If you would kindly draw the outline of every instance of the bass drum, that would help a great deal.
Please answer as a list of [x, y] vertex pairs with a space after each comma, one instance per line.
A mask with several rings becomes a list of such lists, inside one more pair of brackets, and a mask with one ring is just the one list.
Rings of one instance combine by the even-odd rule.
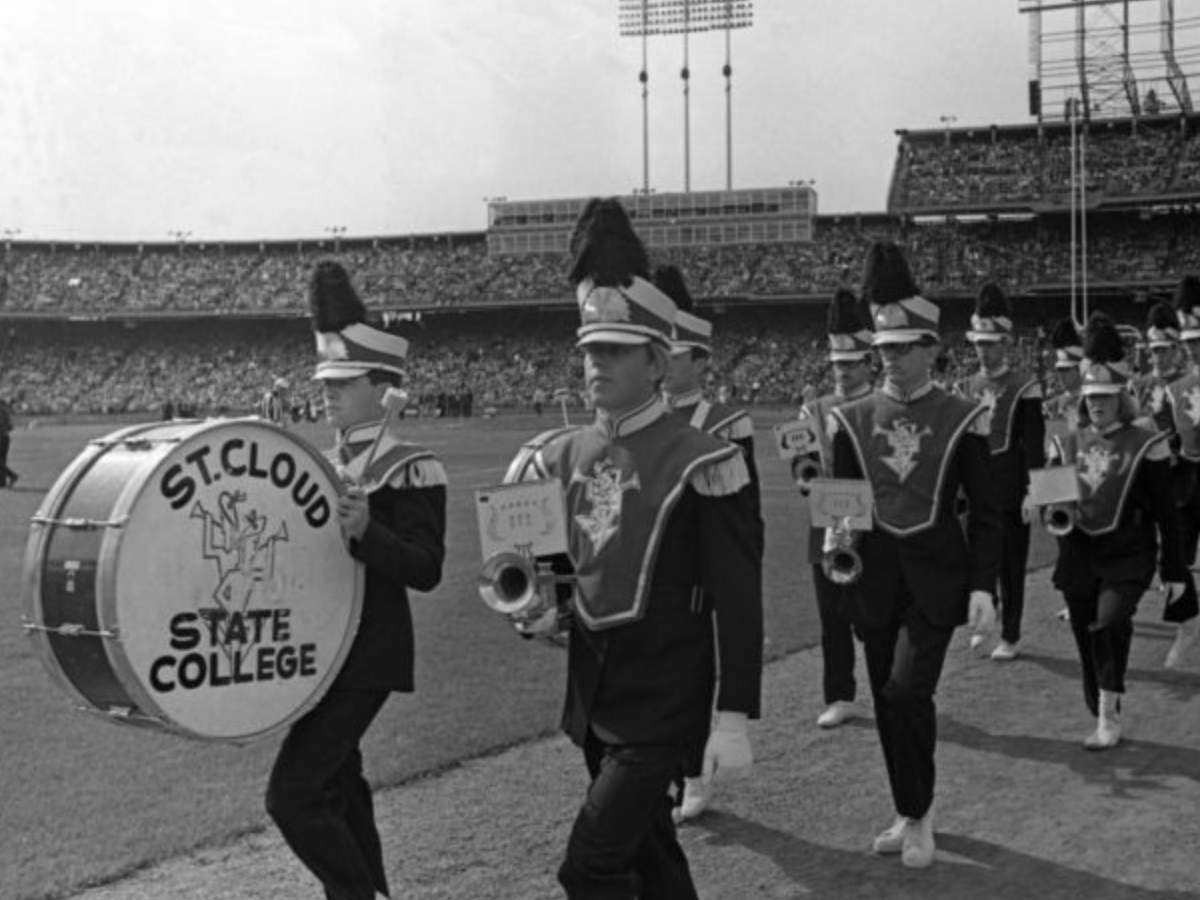
[[121, 722], [205, 740], [237, 742], [253, 740], [287, 727], [315, 705], [335, 678], [352, 644], [362, 609], [363, 571], [344, 548], [335, 514], [340, 483], [329, 461], [303, 440], [257, 418], [159, 423], [128, 428], [94, 441], [63, 471], [33, 519], [24, 563], [25, 629], [53, 677], [75, 700], [79, 708]]

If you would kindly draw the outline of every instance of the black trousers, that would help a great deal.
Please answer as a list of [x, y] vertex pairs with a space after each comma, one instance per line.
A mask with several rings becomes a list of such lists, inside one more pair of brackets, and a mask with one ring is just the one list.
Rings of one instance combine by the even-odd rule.
[[923, 818], [933, 803], [936, 776], [935, 753], [937, 734], [936, 708], [934, 698], [953, 631], [938, 628], [925, 621], [910, 604], [888, 628], [861, 629], [866, 660], [875, 707], [875, 719], [897, 815], [913, 818]]
[[1099, 690], [1123, 693], [1133, 634], [1133, 618], [1145, 587], [1140, 584], [1117, 585], [1100, 585], [1095, 591], [1085, 594], [1063, 594], [1070, 612], [1070, 622], [1081, 664], [1082, 682], [1085, 704], [1093, 716], [1098, 715]]
[[[1196, 559], [1197, 547], [1200, 542], [1200, 489], [1197, 489], [1196, 464], [1180, 463], [1192, 467], [1191, 476], [1182, 481], [1191, 488], [1187, 501], [1180, 508], [1180, 514], [1184, 561], [1189, 566], [1194, 566]], [[1180, 623], [1195, 618], [1200, 612], [1200, 604], [1198, 600], [1194, 576], [1189, 575], [1185, 588], [1184, 595], [1171, 604], [1165, 604], [1161, 619], [1165, 622]]]
[[856, 699], [855, 658], [854, 636], [851, 624], [839, 607], [838, 588], [827, 579], [820, 564], [814, 564], [813, 568], [813, 583], [817, 600], [821, 632], [821, 642], [823, 666], [823, 692], [826, 705], [839, 701], [852, 701]]
[[1021, 508], [1001, 510], [1002, 535], [997, 597], [1000, 609], [1001, 639], [1015, 645], [1020, 639], [1025, 596], [1025, 586], [1031, 534], [1030, 525], [1022, 521]]
[[678, 841], [671, 815], [673, 804], [668, 793], [684, 762], [684, 749], [676, 746], [608, 744], [589, 734], [584, 747], [585, 760], [592, 782], [574, 823], [558, 878], [571, 900], [696, 900], [697, 895], [686, 858]]
[[0, 488], [9, 486], [16, 477], [17, 474], [8, 467], [7, 462], [11, 439], [9, 433], [4, 433], [0, 435]]
[[327, 900], [374, 900], [376, 892], [388, 894], [381, 844], [374, 817], [371, 790], [362, 773], [360, 740], [390, 694], [385, 690], [332, 690], [289, 730], [275, 761], [266, 792], [266, 807], [293, 852], [322, 883]]

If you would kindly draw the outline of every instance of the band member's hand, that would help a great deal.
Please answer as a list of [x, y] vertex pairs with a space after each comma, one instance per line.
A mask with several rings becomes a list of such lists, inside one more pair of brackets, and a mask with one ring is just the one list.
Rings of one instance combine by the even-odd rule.
[[339, 497], [337, 504], [337, 514], [344, 541], [348, 544], [350, 540], [361, 540], [365, 534], [369, 523], [369, 509], [367, 496], [360, 488], [351, 488]]
[[556, 633], [558, 629], [558, 611], [555, 607], [544, 611], [541, 616], [532, 621], [519, 620], [513, 623], [515, 628], [523, 637], [544, 637]]
[[996, 614], [993, 596], [989, 591], [976, 591], [970, 592], [968, 622], [968, 626], [974, 635], [985, 635], [990, 633], [995, 625]]
[[717, 721], [709, 736], [704, 753], [702, 768], [702, 778], [706, 783], [711, 782], [713, 778], [748, 773], [753, 763], [753, 755], [747, 730], [747, 717], [745, 713], [720, 711], [717, 715]]
[[1030, 496], [1027, 493], [1022, 500], [1020, 509], [1022, 523], [1029, 525], [1034, 518], [1036, 513], [1036, 509], [1032, 504]]
[[1182, 597], [1186, 590], [1186, 586], [1184, 582], [1162, 582], [1162, 589], [1166, 597], [1165, 603], [1169, 605]]

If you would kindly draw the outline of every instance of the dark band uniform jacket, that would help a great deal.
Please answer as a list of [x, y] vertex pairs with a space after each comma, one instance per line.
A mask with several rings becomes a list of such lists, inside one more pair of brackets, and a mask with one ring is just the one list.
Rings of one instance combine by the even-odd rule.
[[581, 746], [589, 729], [607, 743], [694, 746], [708, 738], [718, 657], [721, 675], [715, 707], [759, 717], [762, 655], [761, 566], [756, 543], [749, 475], [739, 448], [698, 431], [656, 399], [620, 418], [547, 433], [526, 445], [513, 463], [505, 481], [558, 478], [566, 494], [570, 555], [579, 581], [569, 649], [568, 682], [562, 727]]
[[1001, 510], [1019, 509], [1028, 489], [1028, 470], [1045, 466], [1046, 433], [1043, 412], [1043, 394], [1038, 378], [1019, 370], [1008, 368], [994, 377], [980, 371], [963, 383], [961, 392], [965, 398], [985, 406], [994, 493]]
[[383, 423], [375, 423], [354, 428], [341, 436], [330, 459], [342, 475], [354, 483], [371, 485], [368, 495], [370, 520], [362, 540], [351, 540], [350, 554], [367, 565], [361, 622], [349, 654], [334, 684], [338, 688], [375, 688], [406, 692], [414, 690], [414, 636], [408, 589], [429, 592], [440, 582], [444, 555], [446, 475], [441, 463], [426, 449], [385, 434], [380, 441], [368, 473], [360, 470]]
[[[876, 504], [874, 530], [863, 533], [857, 548], [864, 564], [861, 577], [845, 594], [846, 614], [860, 626], [881, 628], [894, 618], [906, 584], [916, 610], [930, 623], [945, 630], [965, 623], [970, 590], [992, 591], [996, 582], [1000, 545], [1000, 520], [991, 485], [990, 456], [982, 408], [928, 383], [908, 397], [895, 396], [887, 386], [862, 399], [835, 408], [831, 416], [834, 477], [869, 480]], [[965, 530], [955, 511], [955, 500], [961, 489], [970, 501]]]

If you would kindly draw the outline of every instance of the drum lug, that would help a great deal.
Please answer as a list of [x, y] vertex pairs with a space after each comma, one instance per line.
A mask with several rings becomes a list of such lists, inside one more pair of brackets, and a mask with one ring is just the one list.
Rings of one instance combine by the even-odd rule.
[[119, 629], [95, 630], [86, 629], [82, 623], [63, 623], [55, 628], [24, 620], [21, 627], [27, 632], [37, 631], [67, 637], [96, 637], [108, 639], [119, 640]]

